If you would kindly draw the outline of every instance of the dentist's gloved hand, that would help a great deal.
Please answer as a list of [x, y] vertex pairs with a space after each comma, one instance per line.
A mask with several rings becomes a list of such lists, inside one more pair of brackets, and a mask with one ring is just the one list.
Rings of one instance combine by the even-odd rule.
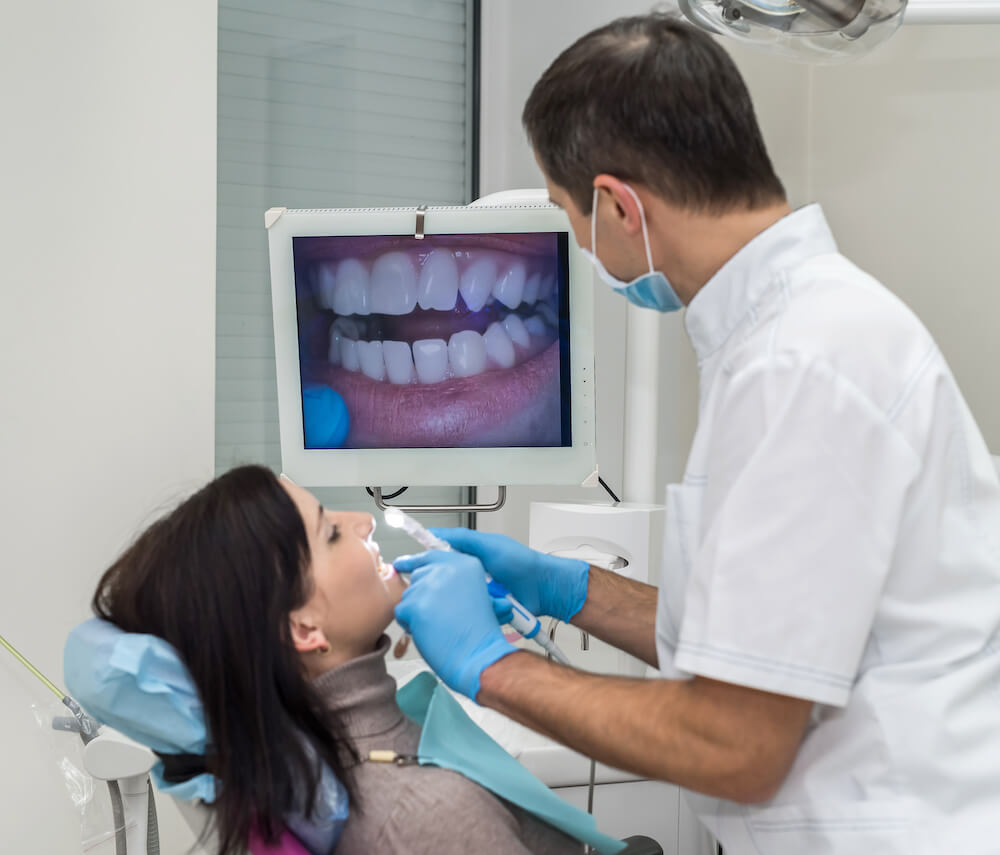
[[512, 595], [536, 616], [547, 615], [567, 622], [580, 611], [586, 601], [590, 566], [585, 561], [552, 556], [536, 551], [504, 535], [474, 531], [462, 528], [433, 528], [432, 533], [449, 543], [454, 549], [478, 557], [490, 575], [508, 589]]
[[395, 610], [396, 620], [412, 637], [423, 658], [448, 686], [475, 701], [480, 689], [480, 677], [483, 671], [499, 659], [518, 649], [505, 640], [496, 613], [501, 608], [488, 593], [482, 563], [474, 557], [457, 552], [431, 551], [419, 555], [404, 557], [392, 563], [397, 572], [411, 573], [410, 582]]

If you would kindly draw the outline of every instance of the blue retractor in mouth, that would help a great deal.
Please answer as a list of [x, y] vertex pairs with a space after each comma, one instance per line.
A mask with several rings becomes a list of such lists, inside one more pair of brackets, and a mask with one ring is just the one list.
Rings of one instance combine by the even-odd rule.
[[303, 386], [303, 420], [306, 448], [341, 448], [346, 440], [350, 426], [350, 418], [347, 406], [342, 396], [329, 386], [313, 383]]

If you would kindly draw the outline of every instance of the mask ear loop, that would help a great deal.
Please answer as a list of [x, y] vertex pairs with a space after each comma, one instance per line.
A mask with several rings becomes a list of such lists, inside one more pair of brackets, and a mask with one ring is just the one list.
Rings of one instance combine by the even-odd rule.
[[591, 226], [591, 236], [592, 240], [591, 245], [591, 252], [596, 259], [596, 218], [597, 206], [599, 198], [599, 188], [595, 187], [594, 189], [592, 203]]
[[629, 192], [637, 204], [640, 211], [641, 222], [643, 232], [645, 249], [650, 273], [655, 272], [653, 266], [650, 245], [648, 237], [647, 225], [645, 219], [643, 206], [640, 199], [635, 191], [627, 184], [621, 185]]

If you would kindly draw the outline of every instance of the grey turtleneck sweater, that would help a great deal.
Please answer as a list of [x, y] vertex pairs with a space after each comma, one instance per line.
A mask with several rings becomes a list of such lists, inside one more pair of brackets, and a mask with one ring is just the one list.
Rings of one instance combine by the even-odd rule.
[[[457, 773], [432, 766], [399, 766], [389, 763], [364, 762], [348, 771], [357, 796], [336, 851], [338, 855], [441, 855], [475, 853], [483, 855], [528, 855], [533, 852], [548, 855], [581, 855], [584, 845]], [[362, 759], [373, 749], [393, 750], [399, 754], [416, 755], [421, 732], [420, 726], [406, 717], [395, 701], [396, 685], [384, 663], [390, 640], [384, 635], [375, 651], [322, 674], [313, 683], [329, 708], [339, 714], [350, 740]]]

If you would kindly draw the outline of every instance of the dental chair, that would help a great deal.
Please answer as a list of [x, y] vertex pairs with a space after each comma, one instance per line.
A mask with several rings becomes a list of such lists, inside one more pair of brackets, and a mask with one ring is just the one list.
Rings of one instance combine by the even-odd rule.
[[[159, 852], [159, 845], [154, 794], [149, 775], [158, 759], [155, 752], [107, 726], [102, 726], [98, 735], [85, 746], [83, 758], [85, 770], [95, 779], [117, 783], [122, 799], [124, 817], [115, 819], [124, 827], [124, 839], [116, 842], [116, 855], [154, 855]], [[175, 802], [182, 816], [207, 855], [216, 849], [217, 840], [211, 829], [211, 808], [200, 801], [192, 802], [176, 798]], [[266, 844], [255, 832], [251, 834], [247, 849], [248, 855], [310, 855], [309, 851], [290, 832], [285, 832], [277, 845]]]
[[[175, 798], [199, 839], [206, 839], [212, 811], [204, 804], [214, 802], [217, 782], [202, 764], [189, 761], [206, 753], [210, 741], [198, 692], [176, 650], [164, 640], [153, 635], [126, 633], [107, 622], [94, 617], [71, 630], [64, 651], [64, 677], [68, 690], [88, 712], [69, 722], [85, 736], [84, 769], [95, 778], [109, 782], [114, 816], [116, 855], [158, 855], [159, 849], [152, 778], [160, 790]], [[415, 675], [398, 693], [403, 712], [422, 724], [421, 751], [433, 763], [456, 771], [581, 841], [588, 841], [602, 852], [612, 852], [623, 841], [625, 855], [663, 855], [660, 846], [646, 837], [618, 841], [599, 832], [592, 818], [567, 804], [519, 764], [503, 747], [472, 721], [449, 691], [427, 671]], [[285, 828], [277, 845], [268, 845], [252, 830], [247, 844], [250, 855], [324, 855], [334, 848], [349, 814], [348, 793], [327, 766], [320, 763], [320, 780], [311, 809], [300, 792], [297, 807], [284, 818]]]
[[[158, 759], [154, 751], [103, 725], [100, 734], [84, 748], [84, 764], [86, 771], [96, 779], [117, 782], [124, 806], [124, 847], [116, 846], [116, 855], [153, 855], [159, 851], [154, 797], [149, 774]], [[182, 815], [207, 855], [215, 850], [216, 838], [209, 828], [211, 821], [211, 808], [203, 803], [174, 799]], [[278, 843], [271, 846], [253, 832], [248, 842], [247, 855], [311, 855], [294, 835], [286, 831]], [[622, 840], [627, 845], [620, 855], [663, 855], [663, 851], [657, 842], [645, 836], [632, 836]]]

